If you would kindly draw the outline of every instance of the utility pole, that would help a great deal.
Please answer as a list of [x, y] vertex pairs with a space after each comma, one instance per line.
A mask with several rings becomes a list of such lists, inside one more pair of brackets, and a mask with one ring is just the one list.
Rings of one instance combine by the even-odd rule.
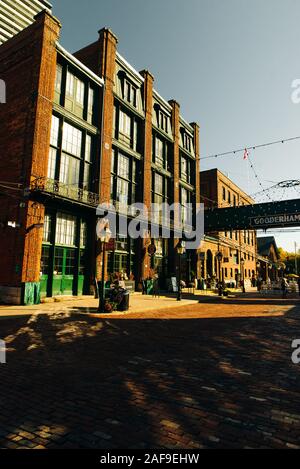
[[297, 244], [295, 241], [295, 272], [297, 276], [298, 274], [298, 261]]

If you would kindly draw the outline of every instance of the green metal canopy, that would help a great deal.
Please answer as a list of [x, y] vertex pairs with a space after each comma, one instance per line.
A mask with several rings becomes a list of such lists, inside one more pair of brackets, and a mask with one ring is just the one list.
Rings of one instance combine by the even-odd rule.
[[258, 230], [266, 230], [276, 228], [282, 228], [300, 226], [300, 199], [284, 201], [235, 207], [210, 209], [205, 210], [205, 233], [224, 231], [249, 230], [247, 229]]

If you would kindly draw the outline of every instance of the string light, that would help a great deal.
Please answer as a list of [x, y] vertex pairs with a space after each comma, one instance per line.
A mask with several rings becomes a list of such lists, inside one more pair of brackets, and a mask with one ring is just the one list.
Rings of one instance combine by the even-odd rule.
[[215, 158], [231, 156], [233, 155], [234, 156], [240, 153], [244, 153], [246, 149], [248, 151], [249, 151], [270, 146], [291, 142], [296, 140], [300, 140], [300, 136], [296, 136], [298, 137], [287, 138], [289, 139], [283, 139], [266, 143], [239, 149], [234, 150], [226, 152], [208, 156], [200, 158], [200, 160], [205, 160]]

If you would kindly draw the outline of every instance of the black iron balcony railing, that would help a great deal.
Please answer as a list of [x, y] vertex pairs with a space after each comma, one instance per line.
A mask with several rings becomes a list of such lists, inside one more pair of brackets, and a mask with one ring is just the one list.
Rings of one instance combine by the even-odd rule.
[[30, 188], [31, 192], [38, 192], [53, 195], [81, 203], [91, 206], [97, 207], [100, 202], [99, 195], [82, 189], [75, 186], [65, 184], [61, 182], [57, 181], [44, 177], [38, 178], [32, 181]]

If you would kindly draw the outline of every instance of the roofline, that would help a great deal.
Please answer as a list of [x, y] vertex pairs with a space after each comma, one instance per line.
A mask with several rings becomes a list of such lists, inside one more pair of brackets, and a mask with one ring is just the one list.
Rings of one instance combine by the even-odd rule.
[[219, 175], [220, 175], [228, 181], [229, 181], [231, 185], [232, 185], [237, 189], [239, 193], [252, 202], [255, 203], [255, 200], [249, 195], [240, 187], [233, 181], [220, 170], [217, 168], [213, 168], [209, 170], [200, 171], [200, 174], [207, 173], [211, 173], [216, 172], [218, 176]]
[[57, 42], [56, 43], [56, 47], [59, 53], [62, 55], [72, 63], [78, 68], [85, 74], [99, 85], [103, 87], [105, 83], [104, 79], [98, 76], [87, 67], [79, 60], [65, 49]]

